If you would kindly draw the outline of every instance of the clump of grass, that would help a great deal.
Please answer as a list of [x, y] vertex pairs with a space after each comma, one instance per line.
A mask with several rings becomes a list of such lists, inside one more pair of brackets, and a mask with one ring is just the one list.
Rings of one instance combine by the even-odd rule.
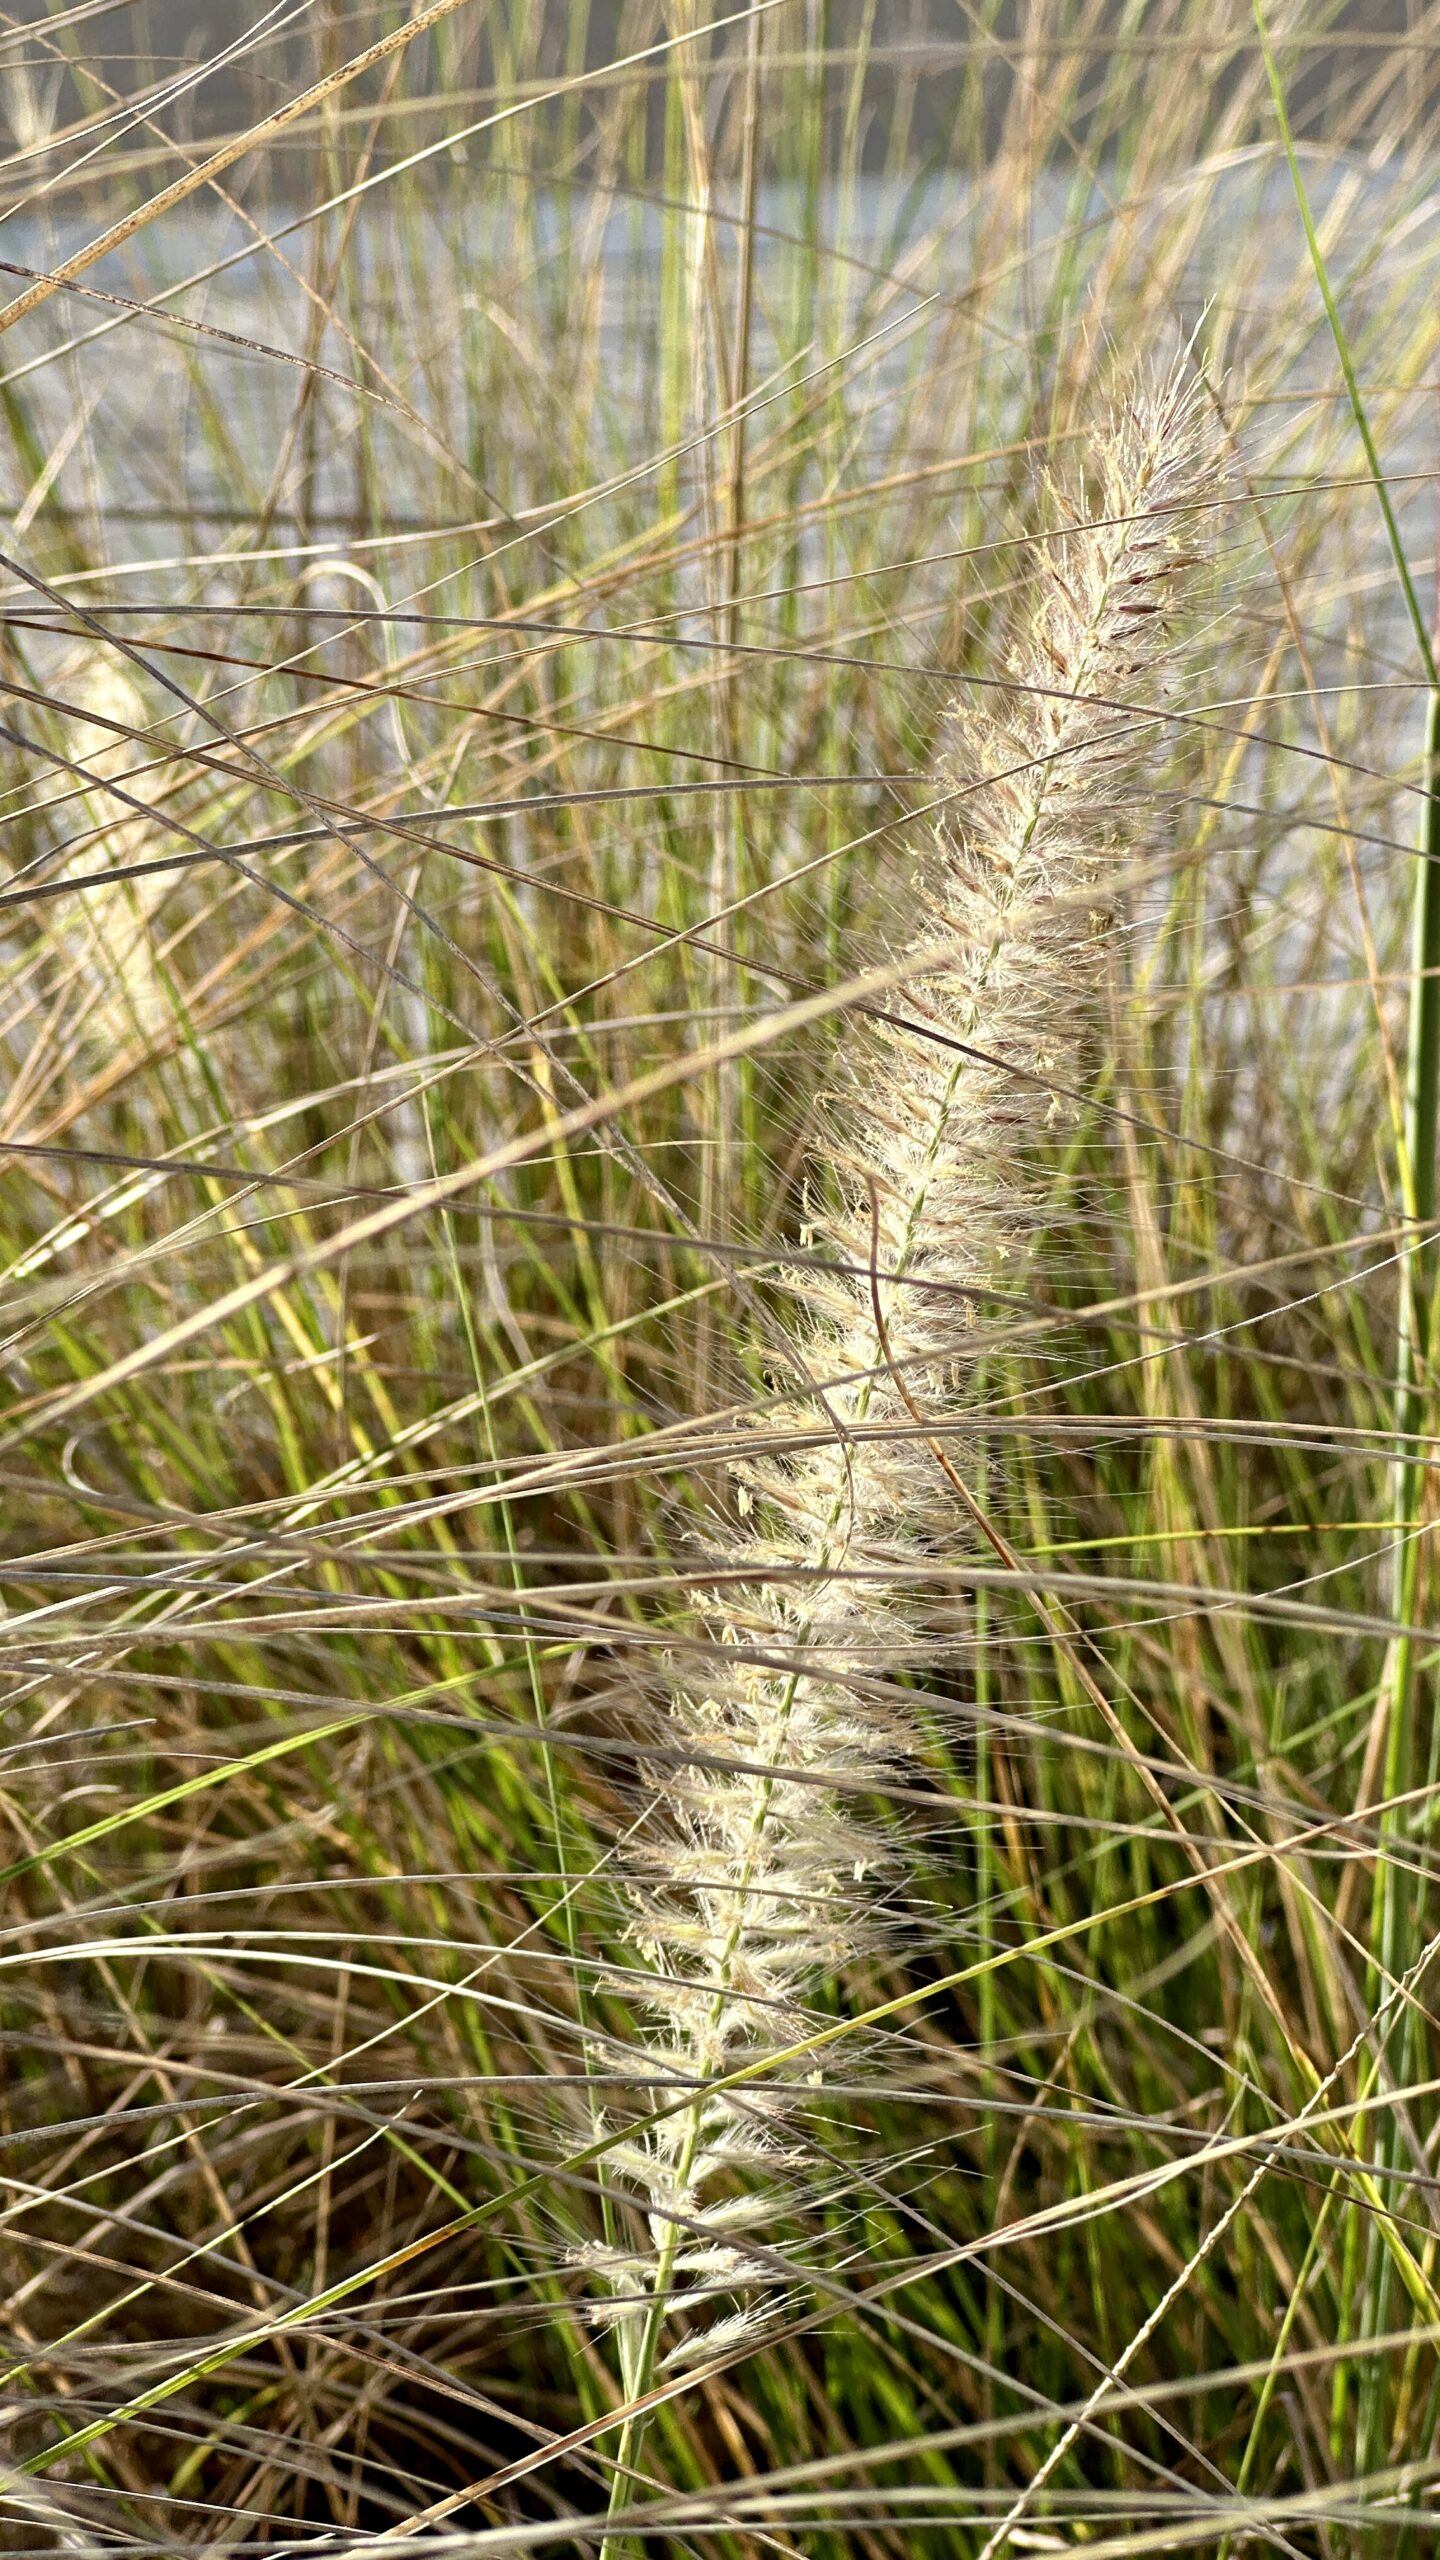
[[[4, 2532], [22, 2551], [361, 2550], [380, 2534], [593, 2552], [607, 2533], [732, 2560], [969, 2560], [1008, 2546], [1417, 2553], [1429, 2540], [1437, 2433], [1433, 1928], [1433, 1351], [1397, 1279], [1424, 1262], [1409, 915], [1427, 800], [1423, 677], [1397, 565], [1428, 592], [1437, 346], [1430, 21], [1265, 16], [1314, 234], [1306, 240], [1252, 13], [1175, 0], [970, 16], [788, 0], [730, 28], [644, 0], [610, 11], [467, 0], [417, 34], [385, 0], [248, 18], [223, 69], [192, 51], [204, 11], [141, 0], [0, 26], [6, 281], [0, 625], [3, 1667], [0, 2205]], [[1224, 503], [1223, 608], [1170, 700], [1126, 684], [1142, 768], [1110, 773], [1118, 847], [1056, 900], [1053, 1023], [937, 972], [1016, 813], [966, 786], [1006, 762], [985, 707], [1043, 759], [1066, 706], [1042, 658], [1008, 694], [987, 687], [1053, 564], [1102, 534], [1087, 454], [1110, 379], [1208, 314], [1225, 481], [1206, 475], [1183, 541]], [[771, 2069], [786, 2028], [737, 1975], [718, 2038], [737, 2071], [700, 2132], [760, 2153], [702, 2186], [691, 2244], [721, 2253], [658, 2289], [647, 2207], [696, 2118], [693, 1926], [751, 1926], [758, 1897], [715, 1861], [757, 1787], [786, 1894], [832, 1769], [817, 1930], [751, 1932], [818, 2088]], [[946, 1191], [949, 1275], [906, 1270], [902, 1200], [960, 1039], [971, 1106], [1005, 1125], [1002, 1194]], [[694, 1786], [691, 1878], [654, 1913], [658, 1964], [617, 1926], [645, 1759]], [[642, 2265], [621, 2361], [594, 2313], [612, 2250]], [[806, 1677], [839, 1731], [774, 1750], [777, 1700]], [[817, 1548], [806, 1522], [838, 1498], [840, 1432], [863, 1506]], [[687, 1723], [639, 1724], [670, 1646]], [[755, 1508], [726, 1545], [716, 1486], [738, 1468]], [[31, 289], [133, 215], [124, 246]], [[1046, 458], [1082, 521], [1033, 493]]]

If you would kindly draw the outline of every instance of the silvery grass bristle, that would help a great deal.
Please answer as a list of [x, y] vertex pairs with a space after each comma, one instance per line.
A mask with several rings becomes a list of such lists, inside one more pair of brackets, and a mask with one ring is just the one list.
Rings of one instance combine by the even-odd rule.
[[[818, 1247], [837, 1278], [796, 1273], [795, 1395], [766, 1428], [809, 1449], [748, 1468], [743, 1532], [731, 1550], [746, 1579], [707, 1615], [706, 1681], [677, 1680], [668, 1702], [670, 1755], [654, 1780], [659, 1816], [633, 1896], [634, 1995], [653, 2023], [636, 2075], [695, 2095], [609, 2156], [606, 2181], [630, 2204], [637, 2241], [592, 2252], [598, 2315], [618, 2327], [626, 2388], [642, 2394], [665, 2365], [726, 2349], [767, 2325], [787, 2296], [765, 2233], [802, 2165], [801, 2109], [815, 2098], [813, 2060], [779, 2061], [805, 2040], [808, 1997], [854, 1961], [857, 1909], [884, 1899], [855, 1881], [895, 1862], [862, 1806], [919, 1752], [919, 1737], [866, 1697], [865, 1679], [934, 1656], [954, 1635], [955, 1565], [981, 1535], [962, 1488], [982, 1432], [975, 1387], [977, 1298], [1014, 1274], [1015, 1256], [1048, 1204], [1043, 1139], [1082, 1083], [1122, 868], [1140, 853], [1136, 792], [1163, 728], [1183, 577], [1198, 561], [1217, 457], [1202, 393], [1185, 364], [1120, 396], [1083, 451], [1084, 491], [1047, 482], [1052, 518], [1002, 683], [956, 719], [943, 818], [910, 873], [892, 995], [850, 1023]], [[955, 1473], [939, 1462], [928, 1425], [942, 1433]]]

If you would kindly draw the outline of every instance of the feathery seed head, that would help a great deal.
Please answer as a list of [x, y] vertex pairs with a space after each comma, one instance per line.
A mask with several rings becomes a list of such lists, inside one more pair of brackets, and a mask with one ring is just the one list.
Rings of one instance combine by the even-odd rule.
[[[676, 1679], [669, 1712], [686, 1764], [650, 1773], [663, 1818], [632, 1873], [635, 1943], [653, 1969], [639, 1993], [667, 2041], [646, 2059], [698, 2094], [611, 2163], [651, 2225], [651, 2260], [622, 2257], [625, 2290], [646, 2302], [652, 2373], [662, 2327], [681, 2326], [666, 2363], [750, 2337], [778, 2299], [771, 2261], [746, 2257], [735, 2236], [775, 2209], [800, 2172], [778, 2133], [816, 2073], [803, 2054], [808, 1993], [880, 1933], [873, 1889], [857, 1922], [855, 1881], [895, 1862], [863, 1806], [916, 1753], [916, 1737], [857, 1683], [954, 1650], [953, 1559], [972, 1531], [930, 1435], [962, 1478], [981, 1429], [974, 1407], [975, 1311], [1045, 1210], [1040, 1148], [1053, 1121], [1074, 1113], [1119, 863], [1133, 847], [1132, 786], [1153, 745], [1164, 700], [1176, 585], [1194, 559], [1192, 523], [1207, 459], [1200, 396], [1179, 370], [1120, 401], [1094, 444], [1091, 503], [1050, 490], [1056, 528], [1041, 548], [1028, 615], [1007, 658], [1005, 683], [963, 710], [946, 764], [951, 806], [914, 865], [906, 899], [915, 923], [883, 1021], [857, 1019], [833, 1126], [832, 1208], [807, 1205], [808, 1230], [831, 1269], [793, 1273], [796, 1361], [814, 1400], [785, 1380], [766, 1422], [788, 1454], [759, 1451], [744, 1465], [744, 1534], [729, 1549], [748, 1579], [705, 1612], [715, 1652], [707, 1685]], [[744, 2068], [744, 2087], [706, 2094], [706, 2083]], [[765, 2181], [762, 2196], [723, 2191], [738, 2175]]]

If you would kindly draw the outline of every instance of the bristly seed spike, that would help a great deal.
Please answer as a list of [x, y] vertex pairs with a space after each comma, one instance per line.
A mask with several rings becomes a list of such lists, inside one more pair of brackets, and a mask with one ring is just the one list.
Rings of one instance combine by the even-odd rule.
[[[711, 2099], [705, 2081], [803, 2043], [809, 1995], [864, 1949], [855, 1884], [864, 1876], [876, 1939], [889, 1927], [876, 1878], [896, 1862], [892, 1843], [851, 1810], [918, 1755], [921, 1742], [856, 1684], [955, 1647], [954, 1555], [975, 1532], [914, 1420], [945, 1426], [949, 1468], [963, 1485], [983, 1430], [973, 1380], [983, 1343], [974, 1313], [1046, 1211], [1046, 1133], [1075, 1113], [1121, 859], [1135, 850], [1134, 819], [1118, 786], [1140, 774], [1163, 710], [1175, 588], [1198, 561], [1194, 509], [1213, 507], [1215, 454], [1185, 362], [1118, 399], [1089, 451], [1095, 503], [1054, 494], [1062, 528], [1039, 547], [1027, 619], [1007, 660], [1007, 684], [957, 722], [951, 823], [931, 837], [909, 883], [909, 965], [881, 1020], [856, 1019], [829, 1163], [804, 1195], [806, 1230], [835, 1272], [793, 1275], [798, 1370], [816, 1383], [814, 1403], [786, 1387], [780, 1421], [801, 1445], [748, 1462], [730, 1561], [747, 1577], [707, 1619], [717, 1659], [707, 1687], [676, 1678], [669, 1713], [689, 1768], [652, 1773], [662, 1827], [633, 1876], [631, 1941], [653, 1977], [635, 1988], [663, 2045], [660, 2069], [699, 2088], [693, 2103], [641, 2130], [614, 2168], [650, 2246], [588, 2259], [599, 2280], [623, 2285], [626, 2389], [641, 2399], [661, 2369], [757, 2335], [794, 2289], [795, 2269], [756, 2245], [797, 2185], [797, 2153], [775, 2137], [823, 2087], [823, 2074], [803, 2069]], [[926, 1560], [946, 1558], [943, 1588], [927, 1588]]]

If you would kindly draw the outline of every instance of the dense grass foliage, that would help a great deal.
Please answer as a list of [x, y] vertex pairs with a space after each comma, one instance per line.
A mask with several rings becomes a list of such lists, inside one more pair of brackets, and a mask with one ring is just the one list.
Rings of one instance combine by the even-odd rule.
[[[1417, 2554], [1431, 2542], [1440, 2467], [1433, 1292], [1435, 953], [1424, 900], [1440, 249], [1431, 104], [1440, 12], [1267, 11], [1272, 81], [1248, 0], [1038, 0], [1014, 10], [763, 4], [216, 7], [190, 47], [165, 11], [51, 4], [3, 26], [0, 619], [4, 1733], [0, 1735], [3, 2547], [19, 2552], [355, 2549], [372, 2541], [596, 2552], [613, 2505], [629, 2551], [983, 2560], [1041, 2550]], [[773, 2211], [759, 2226], [784, 2316], [644, 2376], [644, 2411], [594, 2272], [634, 2231], [623, 2147], [674, 2092], [652, 2075], [634, 1912], [663, 1794], [697, 1766], [664, 1701], [722, 1676], [723, 1588], [759, 1466], [798, 1457], [792, 1290], [834, 1284], [836, 1092], [903, 926], [904, 887], [1035, 605], [1114, 388], [1193, 341], [1216, 460], [1198, 504], [1185, 669], [1132, 772], [1078, 1083], [1044, 1136], [1043, 1218], [977, 1303], [957, 1453], [995, 1541], [929, 1557], [940, 1634], [851, 1677], [857, 1713], [923, 1736], [919, 1760], [870, 1769], [859, 1818], [911, 1877], [902, 1905], [882, 1857], [819, 1932], [849, 1957], [809, 1990]], [[732, 2163], [736, 2229], [762, 2172]]]

